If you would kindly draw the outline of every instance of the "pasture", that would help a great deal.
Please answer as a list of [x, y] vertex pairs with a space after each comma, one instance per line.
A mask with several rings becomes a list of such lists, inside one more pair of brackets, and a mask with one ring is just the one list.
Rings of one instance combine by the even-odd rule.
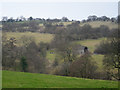
[[117, 81], [101, 80], [88, 79], [82, 78], [71, 77], [63, 76], [49, 75], [45, 74], [31, 73], [20, 72], [10, 71], [3, 71], [2, 74], [3, 72], [2, 83], [2, 87], [5, 88], [118, 88], [118, 83]]
[[105, 21], [92, 21], [94, 22], [89, 22], [81, 23], [80, 26], [82, 26], [86, 24], [88, 24], [92, 26], [93, 28], [100, 27], [102, 25], [108, 26], [110, 30], [111, 29], [114, 29], [118, 27], [118, 24], [114, 23], [115, 22]]
[[76, 41], [72, 43], [80, 44], [84, 46], [87, 46], [89, 50], [89, 51], [93, 53], [96, 47], [96, 45], [97, 45], [103, 40], [105, 40], [105, 38], [101, 38], [97, 39], [86, 39], [88, 40]]
[[48, 43], [50, 43], [54, 36], [54, 35], [51, 34], [39, 33], [25, 32], [6, 32], [7, 37], [8, 39], [12, 37], [13, 37], [17, 38], [15, 39], [19, 41], [18, 42], [20, 41], [21, 37], [26, 36], [30, 37], [34, 39], [35, 39], [35, 41], [37, 44], [41, 42]]
[[[108, 29], [113, 29], [118, 28], [118, 24], [115, 23], [110, 21], [92, 21], [90, 22], [83, 22], [85, 23], [81, 22], [80, 25], [80, 26], [84, 26], [82, 25], [88, 24], [92, 26], [93, 28], [100, 27], [102, 25], [108, 26], [110, 28]], [[62, 23], [64, 26], [65, 26], [69, 25], [73, 23], [74, 22], [71, 21], [67, 22], [61, 22], [53, 23], [53, 25], [58, 24], [58, 25]], [[43, 26], [43, 24], [39, 24], [39, 26]]]

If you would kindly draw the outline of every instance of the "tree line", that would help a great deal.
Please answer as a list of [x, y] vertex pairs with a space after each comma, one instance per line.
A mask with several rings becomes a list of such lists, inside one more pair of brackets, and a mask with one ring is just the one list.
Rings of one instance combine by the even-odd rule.
[[57, 34], [56, 35], [63, 33], [62, 34], [65, 36], [63, 37], [71, 41], [79, 40], [92, 39], [97, 39], [103, 37], [107, 37], [111, 32], [112, 34], [112, 30], [110, 30], [107, 26], [103, 25], [100, 25], [102, 26], [96, 28], [92, 28], [90, 25], [86, 24], [83, 26], [81, 26], [77, 23], [73, 23], [69, 25], [68, 25], [65, 27], [62, 26], [49, 24], [45, 25], [45, 29], [42, 31], [40, 32], [43, 33]]
[[77, 40], [92, 39], [97, 39], [102, 37], [106, 37], [111, 33], [112, 33], [110, 29], [106, 26], [105, 25], [101, 25], [101, 26], [96, 28], [92, 28], [90, 25], [86, 24], [84, 26], [80, 26], [78, 22], [73, 22], [73, 23], [66, 26], [62, 24], [45, 23], [44, 24], [43, 26], [40, 26], [38, 22], [34, 21], [28, 21], [30, 22], [18, 23], [14, 22], [4, 23], [2, 25], [2, 30], [6, 32], [28, 32], [26, 31], [32, 32], [47, 33], [54, 34], [58, 34], [62, 33], [65, 37], [65, 38], [70, 40], [73, 41]]
[[109, 35], [107, 39], [108, 40], [101, 41], [101, 43], [99, 44], [94, 52], [98, 54], [103, 54], [104, 56], [103, 64], [104, 64], [106, 72], [107, 72], [108, 76], [108, 78], [112, 77], [120, 81], [120, 37], [119, 32], [120, 34], [120, 29], [117, 29], [115, 30], [112, 31], [112, 34]]
[[38, 23], [51, 22], [65, 22], [74, 21], [78, 21], [80, 23], [81, 22], [85, 23], [83, 22], [97, 21], [111, 21], [117, 23], [118, 23], [119, 19], [118, 21], [119, 17], [120, 16], [114, 17], [110, 17], [112, 18], [105, 16], [98, 17], [95, 15], [90, 15], [92, 16], [88, 16], [88, 17], [85, 21], [85, 19], [81, 21], [77, 20], [72, 20], [74, 19], [70, 20], [66, 17], [62, 17], [61, 19], [56, 19], [58, 18], [53, 19], [47, 18], [49, 19], [39, 18], [34, 18], [31, 16], [28, 18], [23, 17], [25, 16], [21, 16], [15, 19], [12, 17], [8, 18], [7, 16], [2, 17], [2, 20], [0, 21], [5, 22], [19, 22], [30, 21], [35, 20], [40, 22]]

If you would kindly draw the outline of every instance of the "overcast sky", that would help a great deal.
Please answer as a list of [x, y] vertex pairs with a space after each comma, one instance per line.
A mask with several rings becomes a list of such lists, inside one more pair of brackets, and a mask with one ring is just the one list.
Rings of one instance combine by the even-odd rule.
[[40, 2], [33, 0], [32, 1], [30, 0], [29, 2], [25, 1], [24, 3], [24, 1], [20, 2], [16, 2], [13, 0], [12, 2], [8, 2], [5, 0], [5, 1], [1, 3], [2, 7], [1, 10], [2, 8], [2, 14], [0, 15], [5, 16], [16, 18], [20, 16], [22, 16], [27, 17], [27, 18], [31, 16], [35, 18], [62, 18], [64, 16], [68, 17], [69, 19], [80, 20], [85, 19], [90, 15], [102, 16], [104, 15], [110, 17], [116, 17], [118, 14], [118, 4], [117, 0], [116, 2], [111, 1], [113, 2], [86, 2], [88, 1], [84, 2], [54, 2], [55, 1], [51, 2]]

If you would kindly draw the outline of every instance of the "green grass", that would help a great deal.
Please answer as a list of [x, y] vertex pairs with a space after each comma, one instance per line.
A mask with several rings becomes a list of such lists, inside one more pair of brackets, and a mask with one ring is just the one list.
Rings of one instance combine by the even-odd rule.
[[104, 55], [92, 55], [93, 60], [95, 61], [98, 67], [98, 71], [101, 71], [99, 72], [103, 71], [103, 61]]
[[40, 74], [27, 73], [21, 72], [5, 71], [3, 71], [3, 75], [2, 79], [3, 83], [2, 81], [3, 88], [117, 88], [118, 86], [118, 82], [116, 81], [98, 80], [89, 79], [79, 78], [72, 77], [58, 76], [54, 75]]
[[23, 36], [33, 37], [34, 38], [36, 43], [38, 44], [39, 42], [43, 42], [47, 43], [51, 42], [52, 38], [53, 40], [54, 35], [52, 34], [46, 34], [42, 33], [44, 34], [38, 33], [26, 32], [22, 33], [18, 32], [6, 32], [7, 38], [14, 37], [19, 41], [21, 40], [19, 39]]
[[47, 51], [47, 56], [45, 57], [49, 60], [53, 60], [51, 61], [55, 60], [56, 53], [52, 54], [49, 53], [52, 51]]

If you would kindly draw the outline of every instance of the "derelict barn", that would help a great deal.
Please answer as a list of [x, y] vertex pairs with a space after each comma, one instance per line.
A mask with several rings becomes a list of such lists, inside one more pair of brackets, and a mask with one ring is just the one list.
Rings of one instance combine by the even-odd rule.
[[88, 52], [88, 47], [79, 45], [78, 45], [73, 49], [78, 52], [75, 53], [80, 54], [84, 54]]

